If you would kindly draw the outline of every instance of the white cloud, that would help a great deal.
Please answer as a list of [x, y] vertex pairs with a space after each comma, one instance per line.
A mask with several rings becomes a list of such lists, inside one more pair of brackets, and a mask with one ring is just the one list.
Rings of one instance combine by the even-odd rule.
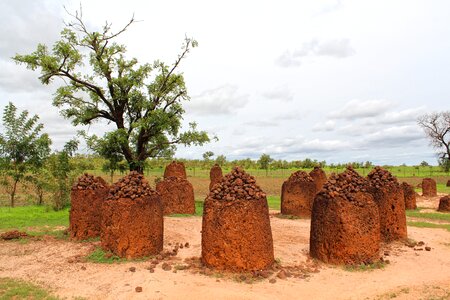
[[221, 114], [223, 115], [230, 114], [245, 106], [249, 101], [248, 95], [240, 94], [237, 87], [233, 85], [226, 85], [213, 89], [207, 90], [198, 95], [192, 97], [190, 101], [185, 104], [186, 110], [188, 113], [192, 113], [200, 115], [208, 115], [212, 114], [217, 115]]
[[292, 92], [291, 92], [287, 86], [280, 86], [268, 91], [265, 92], [261, 95], [265, 98], [271, 100], [288, 102], [292, 101], [294, 97]]
[[248, 126], [261, 127], [261, 128], [268, 127], [275, 127], [279, 125], [279, 123], [270, 121], [264, 121], [258, 120], [260, 121], [249, 121], [244, 123], [244, 125]]
[[420, 128], [416, 125], [405, 125], [403, 126], [394, 126], [383, 129], [373, 133], [366, 136], [365, 143], [374, 147], [384, 148], [391, 147], [403, 147], [419, 140], [424, 140], [424, 135]]
[[309, 56], [311, 57], [316, 56], [326, 56], [336, 58], [343, 58], [351, 56], [355, 54], [355, 50], [351, 47], [349, 39], [336, 39], [320, 42], [316, 39], [313, 39], [307, 43], [303, 43], [302, 47], [293, 51], [287, 50], [280, 56], [276, 59], [276, 64], [282, 67], [294, 67], [302, 65], [302, 59]]
[[329, 114], [329, 117], [335, 119], [345, 119], [352, 120], [360, 118], [374, 117], [382, 114], [388, 110], [393, 105], [391, 101], [383, 100], [351, 100], [344, 105], [341, 110], [334, 111]]
[[336, 129], [336, 122], [333, 120], [329, 120], [322, 123], [317, 123], [313, 126], [312, 130], [315, 131], [319, 132], [322, 131], [332, 131]]

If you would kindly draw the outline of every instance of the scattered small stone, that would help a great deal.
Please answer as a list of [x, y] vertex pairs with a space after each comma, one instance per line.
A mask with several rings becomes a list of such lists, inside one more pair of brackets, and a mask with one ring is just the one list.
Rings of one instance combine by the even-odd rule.
[[177, 269], [175, 269], [174, 268], [173, 273], [177, 273]]
[[155, 271], [155, 269], [154, 268], [150, 268], [149, 271], [150, 273], [154, 273]]
[[420, 241], [416, 244], [419, 246], [423, 246], [425, 243], [422, 241]]
[[384, 256], [389, 256], [390, 254], [390, 252], [389, 251], [385, 251], [384, 254]]
[[170, 271], [172, 268], [172, 266], [166, 263], [163, 263], [162, 265], [162, 269], [165, 271]]
[[239, 276], [239, 280], [242, 281], [246, 281], [247, 277], [243, 274]]
[[114, 255], [110, 252], [107, 253], [103, 256], [107, 259], [108, 259], [110, 258]]
[[427, 246], [425, 248], [426, 251], [431, 251], [431, 247]]
[[384, 261], [386, 264], [390, 264], [390, 260], [386, 260]]
[[287, 275], [285, 270], [280, 270], [277, 275], [278, 278], [281, 279], [286, 279]]
[[142, 292], [143, 291], [142, 287], [138, 286], [135, 288], [136, 293], [137, 292]]
[[414, 248], [415, 251], [423, 251], [423, 248]]
[[189, 248], [190, 246], [190, 245], [187, 241], [184, 246], [185, 248]]
[[81, 266], [81, 270], [86, 270], [86, 267], [85, 266]]
[[129, 270], [131, 272], [135, 272], [136, 270], [136, 268], [134, 267], [130, 267]]
[[269, 283], [273, 283], [272, 284], [276, 283], [276, 279], [273, 278], [269, 280]]

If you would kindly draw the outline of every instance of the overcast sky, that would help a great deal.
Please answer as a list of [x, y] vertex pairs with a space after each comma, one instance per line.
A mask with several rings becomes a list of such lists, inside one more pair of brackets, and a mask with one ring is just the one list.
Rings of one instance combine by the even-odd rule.
[[[170, 64], [176, 58], [185, 35], [195, 38], [199, 43], [179, 68], [184, 74], [191, 100], [186, 106], [185, 122], [197, 121], [200, 128], [218, 136], [219, 140], [202, 147], [178, 148], [177, 157], [200, 158], [203, 152], [212, 151], [217, 155], [224, 154], [228, 159], [257, 158], [264, 152], [278, 159], [295, 160], [309, 158], [330, 162], [371, 161], [377, 164], [417, 164], [424, 160], [436, 165], [436, 156], [415, 121], [420, 114], [450, 109], [450, 1], [410, 1], [341, 1], [335, 0], [313, 1], [106, 1], [82, 1], [84, 18], [93, 31], [99, 29], [106, 20], [113, 22], [113, 29], [123, 26], [134, 13], [138, 21], [119, 40], [126, 45], [130, 55], [142, 62], [152, 62], [158, 58]], [[54, 142], [53, 148], [58, 149], [80, 129], [72, 127], [50, 103], [58, 82], [47, 86], [40, 85], [38, 74], [12, 62], [11, 56], [31, 53], [38, 43], [53, 44], [63, 27], [63, 21], [68, 19], [63, 6], [72, 12], [78, 8], [80, 1], [0, 0], [0, 104], [3, 108], [10, 100], [20, 108], [38, 114]], [[88, 132], [101, 133], [105, 128], [91, 126]]]

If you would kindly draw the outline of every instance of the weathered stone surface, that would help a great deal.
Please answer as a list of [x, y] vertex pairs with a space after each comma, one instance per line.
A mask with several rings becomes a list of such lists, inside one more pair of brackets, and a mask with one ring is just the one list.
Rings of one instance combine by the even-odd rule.
[[336, 264], [358, 264], [370, 262], [378, 257], [380, 244], [380, 219], [377, 205], [372, 196], [366, 189], [367, 184], [366, 180], [349, 167], [345, 172], [338, 175], [332, 175], [317, 195], [314, 201], [311, 220], [310, 251], [311, 256], [327, 263]]
[[101, 245], [103, 249], [111, 252], [121, 257], [134, 258], [158, 254], [163, 248], [163, 209], [160, 195], [151, 189], [144, 177], [136, 172], [131, 172], [129, 175], [121, 179], [111, 188], [108, 200], [103, 203], [102, 210], [101, 239]]
[[195, 202], [193, 186], [188, 180], [180, 178], [174, 177], [169, 177], [157, 183], [156, 190], [161, 196], [163, 207], [164, 215], [175, 214], [195, 214]]
[[448, 194], [447, 196], [441, 197], [439, 203], [438, 211], [445, 212], [450, 212], [450, 197]]
[[388, 171], [377, 166], [368, 174], [369, 190], [378, 206], [380, 215], [380, 227], [381, 239], [386, 242], [388, 242], [400, 239], [405, 239], [407, 236], [407, 232], [405, 206], [405, 202], [403, 190], [395, 177]]
[[437, 196], [437, 192], [436, 181], [430, 178], [424, 178], [422, 181], [422, 195], [426, 197], [433, 197]]
[[221, 269], [236, 271], [265, 269], [273, 264], [274, 260], [273, 243], [266, 194], [259, 188], [253, 176], [249, 175], [239, 168], [234, 168], [231, 173], [226, 175], [213, 189], [205, 200], [202, 227], [202, 261], [206, 266]]
[[401, 185], [403, 191], [405, 202], [405, 209], [410, 210], [416, 209], [417, 208], [416, 201], [416, 193], [413, 186], [412, 186], [405, 182], [404, 181]]
[[210, 181], [209, 190], [211, 190], [216, 183], [220, 182], [220, 181], [223, 177], [222, 171], [221, 167], [217, 164], [216, 164], [211, 168], [210, 173]]
[[281, 213], [283, 214], [307, 217], [311, 216], [312, 205], [316, 194], [316, 184], [312, 178], [306, 172], [302, 171], [297, 171], [290, 176], [288, 180], [284, 182], [282, 186], [281, 199]]
[[101, 177], [94, 177], [93, 175], [85, 174], [80, 176], [76, 184], [72, 187], [71, 194], [71, 208], [69, 214], [69, 227], [70, 237], [75, 240], [82, 240], [100, 236], [101, 224], [101, 210], [102, 204], [107, 198], [109, 190], [108, 186]]
[[316, 166], [309, 174], [313, 179], [315, 183], [316, 187], [316, 193], [318, 193], [320, 191], [327, 180], [327, 178], [326, 174], [320, 167]]
[[164, 174], [164, 178], [173, 177], [181, 178], [183, 179], [187, 179], [186, 171], [185, 166], [183, 162], [172, 161], [169, 165], [166, 166]]

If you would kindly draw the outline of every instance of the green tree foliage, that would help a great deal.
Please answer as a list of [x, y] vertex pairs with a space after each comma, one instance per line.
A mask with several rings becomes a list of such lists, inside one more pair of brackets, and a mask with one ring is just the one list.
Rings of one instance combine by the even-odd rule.
[[82, 20], [81, 8], [75, 15], [71, 15], [73, 21], [68, 23], [61, 33], [61, 39], [50, 49], [45, 45], [39, 44], [35, 52], [27, 55], [17, 55], [13, 58], [17, 63], [26, 65], [29, 69], [41, 71], [40, 81], [44, 84], [48, 84], [55, 78], [63, 79], [64, 85], [57, 89], [53, 102], [56, 107], [60, 108], [63, 116], [72, 120], [74, 125], [86, 125], [101, 120], [115, 124], [116, 129], [96, 139], [111, 146], [115, 153], [107, 158], [120, 157], [126, 160], [131, 170], [143, 171], [144, 163], [147, 158], [172, 156], [177, 145], [202, 145], [210, 140], [206, 132], [197, 130], [196, 123], [190, 123], [190, 127], [187, 131], [181, 132], [183, 111], [182, 103], [189, 100], [183, 75], [177, 71], [180, 64], [197, 42], [190, 38], [185, 38], [180, 54], [172, 65], [168, 65], [158, 60], [151, 64], [139, 64], [136, 58], [126, 59], [126, 47], [115, 42], [116, 38], [128, 29], [134, 22], [134, 17], [120, 31], [112, 32], [109, 22], [99, 31], [91, 31]]
[[42, 134], [43, 124], [37, 123], [39, 118], [37, 115], [30, 117], [28, 111], [18, 112], [16, 107], [11, 102], [4, 108], [3, 121], [4, 133], [0, 134], [0, 157], [1, 161], [0, 165], [2, 173], [1, 183], [5, 188], [10, 198], [10, 205], [14, 207], [18, 183], [28, 179], [27, 175], [32, 171], [41, 168], [45, 160], [50, 153], [50, 147], [51, 141], [46, 133]]
[[258, 161], [258, 163], [261, 169], [265, 169], [266, 171], [266, 176], [268, 175], [268, 171], [271, 163], [273, 160], [270, 156], [271, 155], [266, 154], [262, 154]]
[[418, 118], [418, 123], [423, 129], [432, 146], [438, 151], [439, 163], [444, 169], [448, 173], [450, 166], [449, 160], [450, 162], [450, 111], [445, 111], [443, 112], [426, 114]]
[[225, 156], [223, 155], [218, 155], [215, 160], [215, 163], [222, 167], [226, 165], [225, 164], [227, 163], [227, 160]]

